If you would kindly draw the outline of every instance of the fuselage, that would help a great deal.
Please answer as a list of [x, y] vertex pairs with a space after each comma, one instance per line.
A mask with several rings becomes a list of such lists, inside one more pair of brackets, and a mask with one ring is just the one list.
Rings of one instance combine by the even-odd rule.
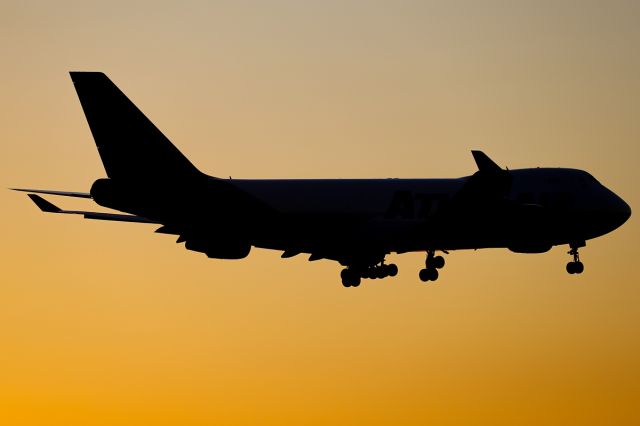
[[254, 246], [284, 250], [293, 248], [308, 253], [331, 251], [328, 247], [344, 247], [346, 253], [356, 248], [396, 252], [419, 251], [430, 249], [450, 250], [501, 247], [523, 252], [543, 252], [555, 245], [587, 240], [610, 232], [625, 222], [630, 215], [630, 208], [624, 201], [586, 172], [574, 169], [552, 168], [509, 170], [512, 178], [509, 191], [500, 199], [477, 197], [462, 203], [456, 203], [456, 196], [471, 176], [451, 179], [345, 179], [321, 180], [232, 180], [233, 185], [273, 208], [287, 220], [266, 224], [264, 229], [257, 229], [253, 238]]

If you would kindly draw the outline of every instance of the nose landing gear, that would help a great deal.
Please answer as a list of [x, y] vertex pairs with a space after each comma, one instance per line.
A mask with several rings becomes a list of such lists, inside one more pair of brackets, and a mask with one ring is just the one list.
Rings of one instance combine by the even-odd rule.
[[425, 264], [426, 268], [419, 271], [419, 277], [421, 281], [426, 282], [431, 281], [435, 281], [438, 279], [439, 275], [438, 269], [444, 268], [445, 263], [445, 259], [441, 256], [435, 256], [435, 250], [428, 250]]
[[567, 253], [573, 256], [573, 261], [569, 262], [566, 266], [566, 271], [570, 274], [580, 274], [584, 271], [584, 267], [583, 263], [579, 260], [579, 253], [578, 251], [579, 247], [582, 247], [586, 244], [582, 243], [582, 244], [570, 244], [570, 251]]

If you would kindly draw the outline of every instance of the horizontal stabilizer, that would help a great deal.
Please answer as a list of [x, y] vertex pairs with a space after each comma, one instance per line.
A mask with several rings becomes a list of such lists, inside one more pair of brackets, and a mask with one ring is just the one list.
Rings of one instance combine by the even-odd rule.
[[34, 194], [28, 194], [29, 197], [43, 212], [58, 213], [62, 212], [62, 210], [53, 204], [39, 196]]
[[15, 188], [10, 188], [11, 190], [32, 193], [52, 195], [64, 196], [80, 198], [86, 198], [91, 199], [92, 197], [90, 193], [78, 192], [65, 191], [47, 190], [31, 189]]
[[148, 223], [159, 223], [139, 216], [124, 214], [118, 214], [98, 212], [67, 210], [63, 210], [36, 194], [28, 194], [29, 198], [44, 212], [50, 213], [73, 214], [83, 215], [87, 219], [104, 220], [125, 222]]

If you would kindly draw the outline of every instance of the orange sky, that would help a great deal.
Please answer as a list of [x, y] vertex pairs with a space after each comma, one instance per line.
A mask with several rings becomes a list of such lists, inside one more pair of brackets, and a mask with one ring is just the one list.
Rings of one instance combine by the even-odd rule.
[[[400, 267], [400, 276], [347, 290], [340, 285], [338, 265], [327, 261], [309, 263], [302, 257], [281, 261], [278, 252], [255, 250], [243, 261], [215, 261], [174, 244], [173, 237], [153, 234], [151, 226], [100, 222], [41, 214], [23, 194], [0, 190], [3, 219], [0, 224], [0, 425], [410, 424], [573, 425], [640, 424], [640, 273], [636, 263], [639, 226], [635, 215], [619, 231], [588, 243], [581, 253], [587, 269], [580, 277], [565, 274], [566, 246], [535, 257], [498, 250], [452, 253], [438, 283], [423, 284], [416, 277], [424, 259], [420, 253], [389, 257]], [[505, 167], [562, 166], [587, 169], [637, 210], [640, 205], [640, 3], [633, 1], [468, 1], [315, 1], [247, 1], [168, 2], [3, 2], [0, 6], [1, 87], [0, 92], [0, 185], [86, 191], [104, 172], [67, 72], [71, 70], [105, 71], [196, 165], [212, 175], [242, 177], [456, 177], [474, 172], [470, 149], [481, 149]], [[81, 200], [55, 199], [63, 207], [91, 207]]]

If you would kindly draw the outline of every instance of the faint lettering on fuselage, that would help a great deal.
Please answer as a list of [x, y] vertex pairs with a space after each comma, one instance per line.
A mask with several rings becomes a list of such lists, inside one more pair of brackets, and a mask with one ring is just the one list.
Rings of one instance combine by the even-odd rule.
[[[418, 193], [407, 190], [395, 191], [389, 206], [383, 217], [388, 220], [421, 220], [428, 219], [441, 212], [450, 200], [450, 194], [444, 193]], [[573, 198], [571, 194], [567, 192], [524, 192], [516, 195], [511, 201], [521, 205], [530, 204], [537, 204], [546, 208], [553, 209], [564, 209], [569, 207], [573, 202]], [[482, 200], [486, 203], [492, 200]]]
[[432, 217], [440, 211], [449, 198], [449, 194], [443, 193], [417, 193], [406, 190], [394, 192], [390, 205], [384, 216], [385, 219], [402, 219], [407, 220], [426, 219]]

